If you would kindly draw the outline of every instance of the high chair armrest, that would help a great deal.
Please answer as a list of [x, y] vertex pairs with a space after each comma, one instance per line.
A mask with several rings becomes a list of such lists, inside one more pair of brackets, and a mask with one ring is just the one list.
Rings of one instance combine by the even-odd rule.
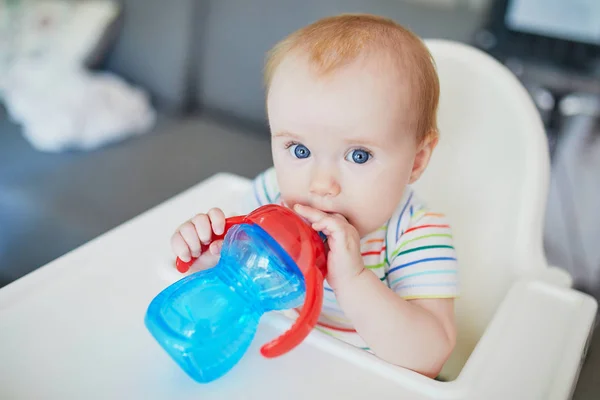
[[564, 269], [559, 267], [553, 266], [544, 266], [544, 268], [540, 268], [535, 270], [531, 275], [525, 275], [523, 280], [528, 280], [541, 281], [561, 287], [568, 288], [572, 287], [573, 283], [573, 279], [571, 275]]
[[573, 279], [571, 275], [565, 270], [559, 267], [554, 266], [550, 266], [545, 269], [542, 279], [546, 282], [551, 283], [559, 286], [567, 288], [573, 286]]
[[571, 397], [593, 328], [598, 303], [592, 297], [577, 291], [542, 281], [517, 281], [499, 307], [495, 315], [462, 371], [458, 379], [473, 394], [472, 398], [491, 399], [566, 399]]

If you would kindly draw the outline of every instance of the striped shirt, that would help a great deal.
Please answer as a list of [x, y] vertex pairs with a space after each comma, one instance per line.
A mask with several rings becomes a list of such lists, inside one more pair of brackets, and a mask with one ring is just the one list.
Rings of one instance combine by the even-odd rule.
[[[444, 215], [434, 212], [426, 207], [418, 198], [412, 188], [408, 187], [395, 212], [383, 226], [361, 239], [361, 251], [365, 267], [372, 271], [379, 279], [393, 291], [406, 300], [429, 298], [453, 298], [458, 296], [458, 272], [456, 254], [453, 244], [451, 229]], [[325, 281], [323, 306], [317, 329], [361, 348], [369, 350], [353, 328], [350, 320], [346, 318], [336, 299], [335, 294]], [[276, 180], [274, 168], [270, 168], [255, 179], [253, 185], [253, 197], [248, 208], [253, 209], [266, 204], [282, 204]]]

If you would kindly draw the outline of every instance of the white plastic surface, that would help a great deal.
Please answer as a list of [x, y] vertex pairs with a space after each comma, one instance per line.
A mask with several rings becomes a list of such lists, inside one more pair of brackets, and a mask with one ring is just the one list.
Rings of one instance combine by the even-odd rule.
[[[180, 277], [173, 269], [168, 237], [179, 223], [200, 210], [219, 205], [231, 214], [249, 189], [249, 181], [230, 175], [218, 175], [0, 290], [0, 399], [101, 399], [114, 398], [145, 399], [229, 398], [242, 399], [363, 398], [404, 399], [567, 399], [574, 384], [598, 304], [590, 297], [568, 288], [568, 277], [546, 265], [541, 248], [541, 227], [547, 176], [547, 157], [537, 118], [521, 87], [493, 59], [462, 45], [430, 41], [441, 75], [443, 96], [440, 123], [443, 138], [433, 164], [418, 189], [433, 205], [447, 212], [453, 222], [460, 261], [464, 295], [458, 302], [459, 344], [448, 370], [459, 378], [444, 384], [386, 363], [316, 331], [298, 348], [281, 358], [265, 361], [258, 353], [258, 346], [288, 327], [290, 321], [278, 315], [269, 316], [261, 326], [256, 341], [240, 364], [221, 380], [207, 386], [194, 383], [173, 363], [147, 332], [142, 322], [147, 305], [160, 290]], [[491, 112], [482, 105], [486, 102], [502, 112]]]
[[147, 305], [158, 292], [180, 276], [174, 272], [167, 238], [177, 224], [198, 209], [219, 205], [233, 213], [238, 197], [248, 189], [248, 181], [229, 175], [219, 175], [74, 251], [14, 283], [0, 290], [0, 398], [21, 399], [98, 399], [115, 398], [146, 399], [224, 399], [304, 399], [316, 393], [328, 398], [435, 399], [563, 399], [571, 389], [597, 305], [592, 299], [573, 290], [533, 281], [516, 283], [457, 381], [446, 383], [433, 381], [407, 370], [389, 365], [369, 354], [316, 331], [295, 351], [275, 360], [264, 360], [258, 353], [259, 346], [289, 327], [289, 320], [279, 315], [271, 315], [263, 321], [254, 344], [240, 364], [221, 380], [209, 385], [198, 385], [186, 376], [152, 339], [142, 323]]
[[[368, 394], [383, 398], [393, 398], [398, 386], [395, 380], [381, 377], [378, 368], [385, 364], [365, 352], [343, 345], [343, 349], [330, 343], [342, 344], [336, 340], [316, 332], [301, 350], [275, 360], [265, 360], [259, 353], [259, 346], [289, 327], [289, 320], [277, 315], [271, 316], [262, 326], [253, 345], [242, 362], [222, 380], [210, 385], [199, 385], [187, 377], [146, 331], [143, 320], [147, 306], [158, 292], [181, 276], [173, 271], [173, 259], [169, 247], [169, 236], [182, 220], [191, 216], [198, 210], [218, 205], [232, 213], [242, 193], [250, 187], [247, 181], [228, 175], [220, 175], [144, 214], [0, 290], [0, 399], [115, 399], [119, 398], [140, 399], [306, 398], [316, 390], [323, 393], [338, 394], [351, 398], [363, 398]], [[411, 372], [410, 386], [429, 380]]]
[[472, 398], [487, 399], [532, 399], [549, 400], [569, 398], [574, 388], [581, 363], [586, 350], [597, 307], [595, 300], [578, 292], [539, 281], [520, 281], [513, 285], [484, 334], [481, 340], [462, 371], [458, 381], [465, 382], [472, 394], [480, 394]]
[[417, 192], [435, 209], [446, 213], [451, 221], [460, 269], [461, 295], [456, 308], [460, 328], [457, 349], [443, 371], [446, 378], [456, 377], [491, 319], [500, 301], [516, 278], [527, 276], [541, 276], [547, 269], [542, 240], [544, 213], [550, 168], [547, 140], [541, 119], [528, 93], [510, 71], [488, 55], [465, 45], [442, 41], [430, 41], [428, 45], [437, 63], [441, 87], [439, 115], [440, 142], [425, 173], [415, 186]]

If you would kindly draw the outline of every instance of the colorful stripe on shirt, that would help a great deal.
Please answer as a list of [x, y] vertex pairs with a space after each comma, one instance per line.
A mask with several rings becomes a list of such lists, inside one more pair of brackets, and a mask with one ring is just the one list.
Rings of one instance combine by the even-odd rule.
[[[441, 214], [421, 213], [418, 218], [418, 222], [404, 231], [397, 247], [392, 253], [392, 261], [386, 278], [391, 289], [403, 297], [415, 298], [436, 296], [441, 297], [454, 297], [458, 293], [457, 282], [456, 254], [452, 241], [452, 234], [449, 225]], [[417, 214], [413, 215], [414, 220]]]

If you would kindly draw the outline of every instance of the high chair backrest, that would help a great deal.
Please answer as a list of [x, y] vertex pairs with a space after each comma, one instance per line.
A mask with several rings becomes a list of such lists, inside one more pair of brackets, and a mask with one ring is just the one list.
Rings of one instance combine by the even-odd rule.
[[421, 197], [431, 206], [447, 215], [452, 225], [459, 263], [461, 294], [456, 307], [459, 334], [456, 349], [443, 372], [443, 377], [451, 379], [457, 376], [511, 284], [517, 278], [546, 267], [542, 244], [543, 218], [549, 174], [549, 154], [543, 125], [529, 94], [512, 73], [495, 59], [476, 49], [459, 43], [435, 40], [426, 41], [436, 63], [440, 80], [441, 94], [438, 118], [440, 140], [428, 168], [422, 177], [414, 186]]

